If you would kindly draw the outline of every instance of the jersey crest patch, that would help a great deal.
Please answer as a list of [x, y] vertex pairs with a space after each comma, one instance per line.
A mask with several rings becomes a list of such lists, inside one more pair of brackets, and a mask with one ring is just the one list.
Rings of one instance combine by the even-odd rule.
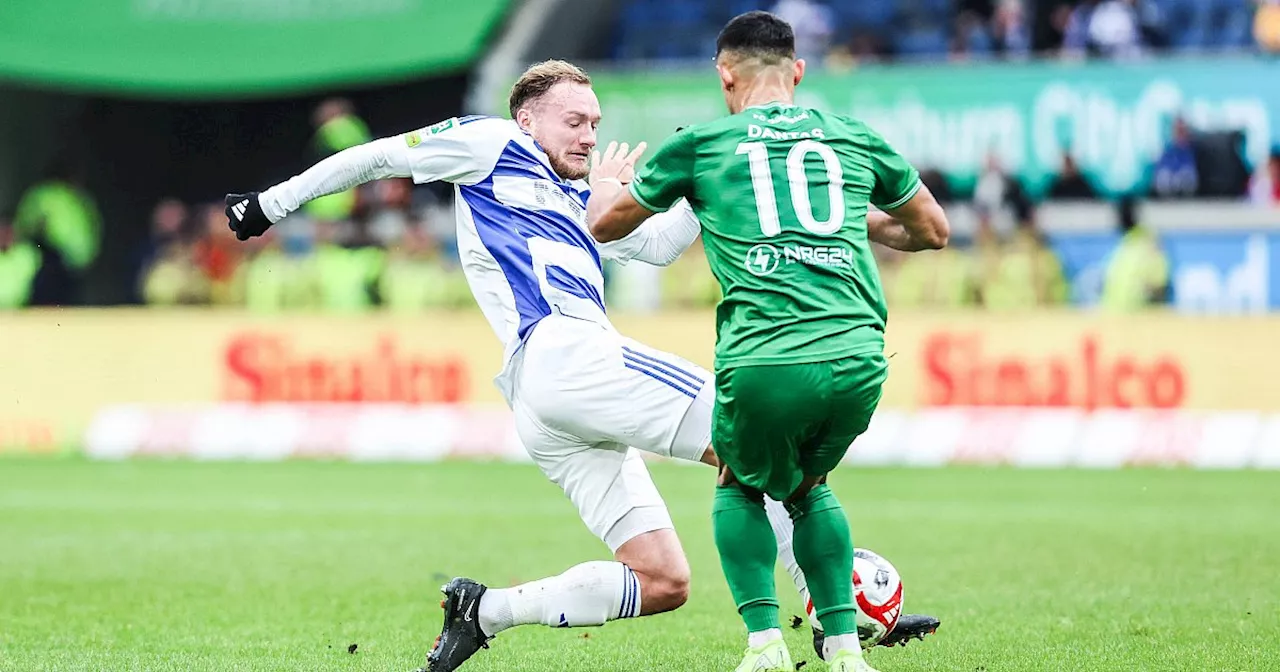
[[409, 147], [415, 147], [423, 142], [423, 135], [435, 135], [454, 128], [457, 124], [457, 118], [455, 117], [437, 123], [429, 126], [419, 131], [414, 131], [404, 135], [406, 143]]
[[453, 128], [457, 125], [457, 118], [455, 117], [437, 123], [427, 127], [424, 131], [431, 136]]

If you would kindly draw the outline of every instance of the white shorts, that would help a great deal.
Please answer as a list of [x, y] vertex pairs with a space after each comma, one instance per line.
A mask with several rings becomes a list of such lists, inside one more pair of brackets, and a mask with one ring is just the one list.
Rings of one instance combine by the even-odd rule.
[[613, 550], [644, 532], [672, 528], [671, 518], [637, 450], [697, 461], [710, 443], [714, 383], [709, 372], [681, 358], [642, 345], [601, 324], [560, 315], [542, 319], [522, 347], [514, 373], [512, 404], [517, 432], [528, 453], [549, 478], [561, 486], [577, 508], [586, 526]]

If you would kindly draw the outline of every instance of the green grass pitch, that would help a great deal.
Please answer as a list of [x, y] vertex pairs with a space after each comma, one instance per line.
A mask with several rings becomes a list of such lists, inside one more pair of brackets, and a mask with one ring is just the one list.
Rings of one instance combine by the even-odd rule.
[[[565, 497], [532, 466], [503, 464], [367, 465], [340, 463], [212, 464], [150, 461], [102, 464], [73, 459], [0, 460], [0, 669], [30, 672], [45, 670], [409, 670], [419, 665], [439, 626], [438, 586], [457, 573], [502, 586], [555, 573], [579, 561], [607, 558], [607, 550], [585, 531]], [[1039, 670], [1049, 671], [1280, 670], [1280, 473], [1159, 471], [1021, 471], [1000, 469], [844, 470], [832, 479], [853, 520], [855, 542], [888, 556], [905, 576], [907, 610], [935, 614], [945, 622], [938, 635], [904, 649], [877, 649], [869, 659], [884, 672]], [[713, 471], [695, 466], [656, 465], [654, 470], [694, 568], [692, 599], [676, 613], [575, 631], [529, 626], [504, 633], [463, 671], [724, 671], [737, 664], [745, 640], [718, 567], [708, 525]], [[820, 672], [806, 629], [786, 634], [795, 658]], [[784, 616], [801, 613], [799, 601], [785, 579], [780, 585]]]

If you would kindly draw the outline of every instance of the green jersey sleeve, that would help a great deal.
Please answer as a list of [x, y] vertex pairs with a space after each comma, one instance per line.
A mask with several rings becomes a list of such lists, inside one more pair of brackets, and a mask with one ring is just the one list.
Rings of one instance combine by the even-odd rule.
[[921, 185], [918, 171], [877, 133], [868, 129], [867, 134], [868, 149], [871, 166], [876, 178], [871, 197], [872, 204], [883, 210], [897, 208], [908, 202], [917, 192]]
[[695, 144], [690, 130], [684, 130], [668, 138], [636, 176], [630, 187], [630, 193], [642, 206], [654, 212], [665, 212], [681, 199], [692, 194], [693, 186], [695, 155]]

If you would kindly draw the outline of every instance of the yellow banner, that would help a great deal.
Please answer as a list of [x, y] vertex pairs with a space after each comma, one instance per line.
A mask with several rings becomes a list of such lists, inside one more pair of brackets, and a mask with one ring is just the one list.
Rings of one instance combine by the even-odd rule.
[[[1280, 411], [1280, 365], [1271, 353], [1280, 342], [1280, 317], [1192, 317], [1167, 313], [1115, 316], [1065, 311], [1006, 314], [975, 312], [891, 313], [885, 350], [892, 367], [881, 406], [898, 409], [946, 406], [1015, 406], [1097, 408], [1177, 408]], [[664, 317], [616, 320], [624, 334], [707, 365], [712, 361], [714, 330], [710, 315], [669, 315]]]
[[[479, 313], [443, 313], [418, 316], [260, 316], [208, 310], [167, 311], [129, 310], [29, 311], [0, 316], [0, 446], [42, 450], [76, 443], [95, 411], [112, 403], [307, 402], [502, 403], [490, 380], [500, 368], [501, 346]], [[889, 408], [1004, 405], [1094, 408], [1156, 407], [1280, 411], [1280, 369], [1272, 355], [1280, 337], [1280, 318], [1195, 318], [1165, 314], [1107, 317], [1065, 312], [1000, 315], [981, 313], [891, 315], [888, 339], [891, 372], [882, 406]], [[616, 316], [620, 332], [711, 367], [714, 344], [714, 315], [699, 313]]]
[[36, 447], [74, 444], [94, 412], [108, 403], [294, 402], [315, 401], [429, 403], [473, 401], [502, 403], [488, 379], [499, 369], [502, 349], [480, 314], [444, 314], [402, 319], [391, 316], [296, 316], [264, 317], [220, 311], [86, 310], [78, 311], [31, 311], [0, 316], [0, 445]]

